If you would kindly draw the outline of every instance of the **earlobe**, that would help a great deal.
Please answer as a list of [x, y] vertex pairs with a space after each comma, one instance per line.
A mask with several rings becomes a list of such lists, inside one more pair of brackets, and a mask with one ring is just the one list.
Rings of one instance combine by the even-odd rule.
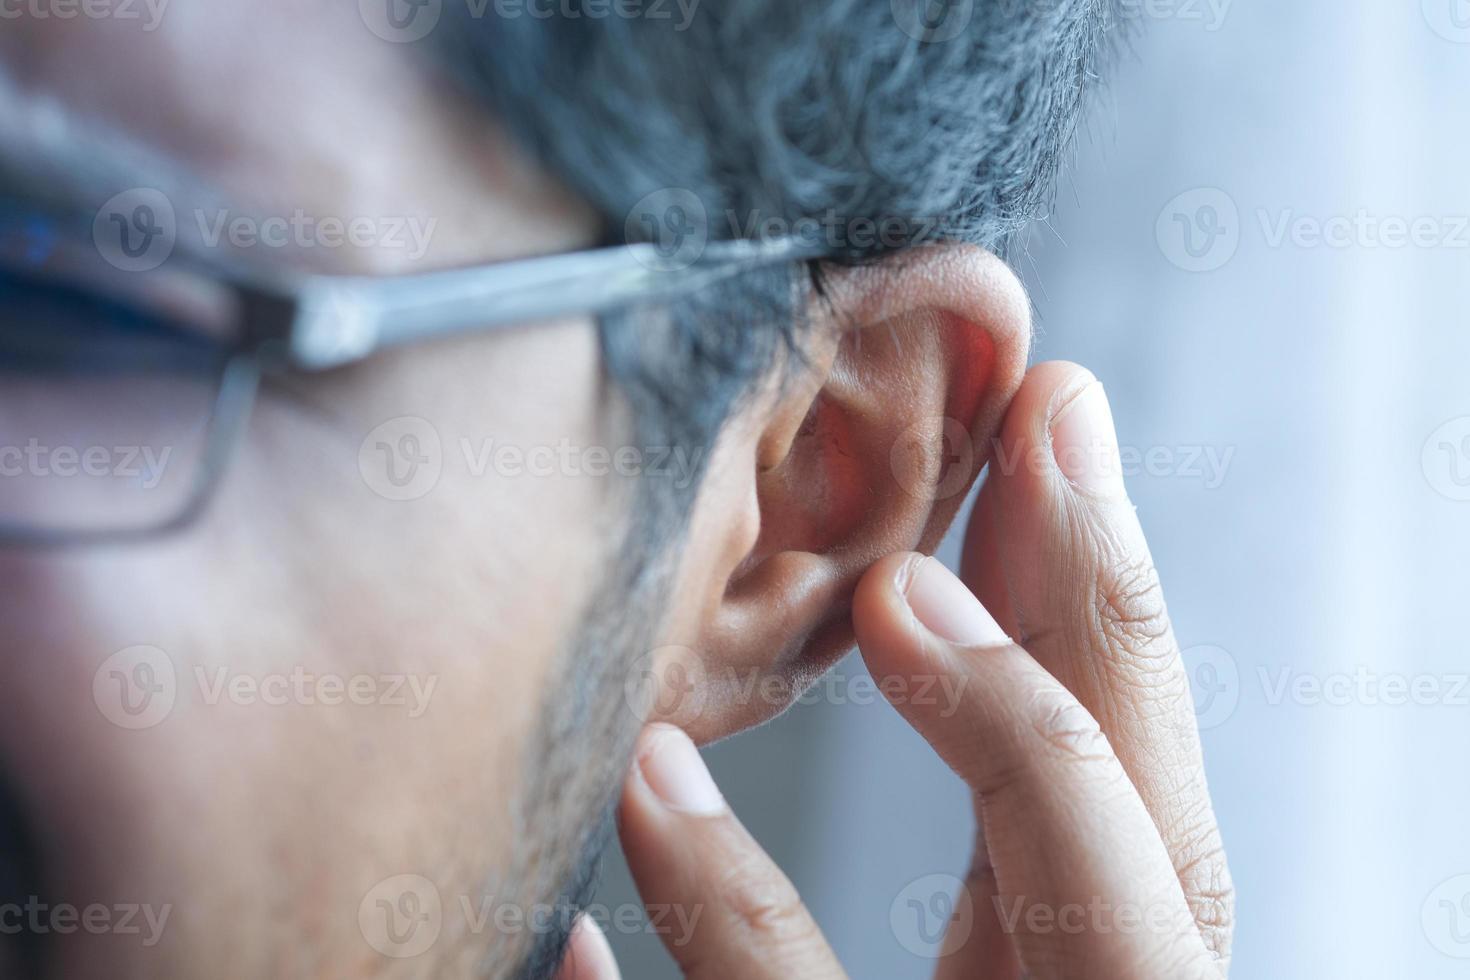
[[850, 596], [871, 563], [895, 551], [933, 551], [987, 460], [992, 436], [1024, 373], [1030, 334], [1029, 302], [1013, 273], [991, 253], [965, 246], [936, 246], [891, 258], [875, 266], [836, 271], [827, 281], [828, 308], [820, 315], [808, 360], [769, 411], [746, 465], [752, 492], [736, 491], [759, 516], [755, 544], [735, 563], [697, 647], [703, 654], [708, 691], [698, 718], [677, 720], [704, 742], [769, 719], [851, 647]]

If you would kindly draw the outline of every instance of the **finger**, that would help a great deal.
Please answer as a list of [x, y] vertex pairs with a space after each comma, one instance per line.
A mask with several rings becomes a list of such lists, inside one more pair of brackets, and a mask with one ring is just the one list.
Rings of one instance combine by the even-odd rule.
[[571, 935], [567, 953], [556, 974], [556, 980], [621, 980], [621, 974], [609, 943], [598, 923], [591, 916], [583, 915], [578, 919]]
[[618, 824], [625, 854], [653, 925], [686, 976], [698, 980], [758, 980], [793, 977], [836, 978], [844, 976], [837, 960], [787, 878], [733, 816], [688, 735], [670, 725], [650, 725], [642, 733], [624, 790]]
[[1149, 814], [1094, 719], [1061, 684], [1007, 637], [966, 587], [937, 561], [899, 554], [878, 562], [864, 577], [855, 596], [854, 621], [863, 657], [884, 692], [925, 690], [924, 679], [947, 678], [958, 699], [894, 698], [894, 705], [978, 795], [996, 892], [992, 910], [1015, 943], [1022, 964], [1032, 977], [1213, 977], [1213, 962], [1193, 922], [1168, 853]]
[[1186, 896], [1208, 944], [1223, 961], [1229, 956], [1233, 918], [1233, 889], [1207, 785], [1189, 682], [1165, 606], [1159, 580], [1141, 525], [1124, 489], [1118, 444], [1106, 395], [1089, 371], [1061, 362], [1034, 367], [1010, 406], [967, 539], [961, 575], [1018, 641], [1094, 714], [1161, 832]]
[[[973, 980], [978, 977], [988, 980], [1015, 980], [1023, 975], [1012, 933], [1006, 930], [1007, 919], [997, 913], [1007, 906], [982, 840], [980, 840], [959, 894], [954, 896], [955, 924], [946, 934], [940, 960], [934, 975], [936, 980]], [[977, 815], [982, 805], [977, 794], [975, 802]]]

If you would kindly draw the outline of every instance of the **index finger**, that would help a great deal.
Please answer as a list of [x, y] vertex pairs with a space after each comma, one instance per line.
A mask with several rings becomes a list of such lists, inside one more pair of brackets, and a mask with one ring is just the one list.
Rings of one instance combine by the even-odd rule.
[[960, 901], [987, 902], [984, 928], [948, 952], [947, 974], [995, 968], [997, 946], [1013, 941], [1028, 976], [1046, 978], [1214, 977], [1213, 961], [1201, 939], [1158, 831], [1096, 721], [1061, 684], [1008, 638], [967, 588], [937, 561], [899, 554], [879, 561], [862, 579], [854, 599], [854, 621], [863, 657], [876, 678], [916, 681], [935, 676], [952, 678], [961, 697], [954, 704], [920, 698], [896, 699], [893, 705], [975, 792], [985, 824], [988, 858], [975, 866]]
[[1119, 449], [1107, 396], [1091, 373], [1073, 364], [1056, 362], [1033, 367], [1009, 408], [966, 541], [961, 575], [1005, 628], [1097, 718], [1162, 835], [1205, 941], [1222, 961], [1228, 960], [1233, 920], [1233, 889], [1208, 789], [1190, 687], [1148, 544], [1123, 482]]

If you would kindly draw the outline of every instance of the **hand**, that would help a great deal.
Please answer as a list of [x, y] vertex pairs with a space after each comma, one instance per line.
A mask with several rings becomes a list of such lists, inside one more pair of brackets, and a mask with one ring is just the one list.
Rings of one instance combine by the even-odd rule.
[[[854, 601], [854, 619], [860, 648], [874, 678], [903, 678], [911, 691], [922, 678], [948, 675], [961, 692], [958, 706], [915, 698], [894, 705], [973, 790], [981, 832], [957, 908], [967, 902], [974, 916], [970, 935], [950, 937], [937, 968], [941, 978], [1220, 978], [1226, 975], [1234, 899], [1207, 789], [1189, 689], [1141, 528], [1123, 490], [1110, 412], [1100, 386], [1080, 367], [1051, 363], [1032, 369], [1008, 413], [966, 541], [962, 582], [932, 559], [900, 554], [879, 561], [864, 577]], [[620, 825], [627, 858], [648, 906], [699, 911], [689, 928], [661, 930], [684, 975], [701, 980], [844, 976], [840, 966], [789, 882], [732, 815], [689, 739], [677, 729], [653, 725], [642, 735], [624, 792]], [[563, 976], [591, 980], [618, 975], [605, 939], [586, 926], [577, 930]]]

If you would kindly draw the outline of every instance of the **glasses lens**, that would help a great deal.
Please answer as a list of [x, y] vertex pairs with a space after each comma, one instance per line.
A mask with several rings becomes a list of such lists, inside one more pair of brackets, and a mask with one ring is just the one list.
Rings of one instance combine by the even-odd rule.
[[0, 266], [0, 537], [17, 532], [30, 536], [125, 532], [163, 525], [187, 511], [203, 477], [211, 425], [223, 380], [226, 349], [217, 340], [78, 284], [75, 261], [68, 261], [67, 279]]

